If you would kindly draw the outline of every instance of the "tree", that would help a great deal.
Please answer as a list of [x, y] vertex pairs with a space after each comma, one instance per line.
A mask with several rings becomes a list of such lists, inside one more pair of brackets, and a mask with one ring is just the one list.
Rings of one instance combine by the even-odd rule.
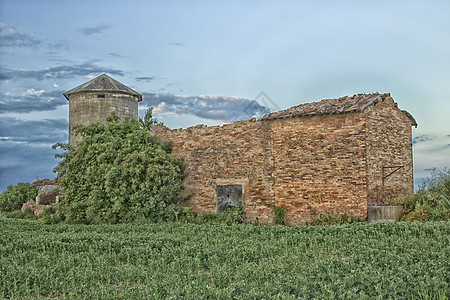
[[21, 209], [23, 203], [35, 198], [38, 194], [38, 190], [36, 187], [32, 187], [27, 183], [18, 182], [16, 186], [10, 185], [6, 188], [8, 189], [4, 191], [0, 194], [0, 211], [5, 212], [9, 212]]
[[[75, 147], [60, 143], [53, 146], [62, 148], [65, 152], [56, 156], [62, 159], [54, 171], [58, 173], [58, 178], [65, 192], [65, 198], [61, 201], [59, 212], [67, 222], [82, 223], [115, 223], [132, 221], [137, 218], [144, 218], [149, 220], [156, 221], [167, 218], [173, 210], [173, 204], [179, 200], [179, 195], [183, 187], [182, 182], [184, 175], [184, 165], [182, 160], [171, 155], [171, 144], [160, 139], [148, 133], [146, 128], [140, 128], [138, 120], [127, 120], [121, 123], [118, 116], [113, 113], [107, 120], [107, 125], [96, 123], [85, 126], [79, 126], [76, 130], [77, 134], [81, 134], [84, 139]], [[150, 108], [147, 112], [145, 121], [141, 120], [142, 124], [155, 124]]]

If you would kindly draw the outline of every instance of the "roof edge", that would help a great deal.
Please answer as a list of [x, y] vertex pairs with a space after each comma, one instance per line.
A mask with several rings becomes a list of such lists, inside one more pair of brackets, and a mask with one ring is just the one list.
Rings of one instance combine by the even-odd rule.
[[401, 110], [411, 121], [411, 126], [415, 126], [413, 127], [417, 128], [418, 124], [414, 117], [409, 112], [405, 110]]
[[143, 96], [139, 93], [136, 92], [136, 94], [132, 93], [130, 93], [118, 90], [108, 90], [98, 89], [100, 90], [82, 91], [71, 93], [65, 92], [67, 93], [63, 93], [64, 97], [69, 101], [69, 96], [84, 93], [91, 93], [106, 92], [104, 93], [112, 92], [125, 94], [129, 95], [133, 95], [137, 97], [138, 98], [138, 102], [140, 102], [143, 100]]
[[[63, 94], [68, 101], [70, 96], [75, 94], [93, 92], [93, 93], [100, 92], [116, 92], [135, 96], [138, 98], [138, 102], [142, 102], [142, 94], [129, 87], [125, 85], [119, 81], [111, 77], [105, 73], [104, 73], [86, 82], [81, 84], [76, 87], [71, 89]], [[105, 80], [109, 83], [109, 88], [105, 88], [104, 84]], [[96, 87], [96, 81], [102, 82], [103, 79], [103, 84], [97, 83]]]

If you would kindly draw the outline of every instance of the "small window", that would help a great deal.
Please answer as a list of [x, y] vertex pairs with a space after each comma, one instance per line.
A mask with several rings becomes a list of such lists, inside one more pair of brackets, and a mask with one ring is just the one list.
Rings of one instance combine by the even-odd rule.
[[99, 94], [98, 93], [97, 98], [105, 98], [105, 94]]
[[220, 212], [230, 207], [237, 207], [238, 205], [242, 205], [242, 185], [221, 185], [217, 186], [217, 202], [218, 212]]

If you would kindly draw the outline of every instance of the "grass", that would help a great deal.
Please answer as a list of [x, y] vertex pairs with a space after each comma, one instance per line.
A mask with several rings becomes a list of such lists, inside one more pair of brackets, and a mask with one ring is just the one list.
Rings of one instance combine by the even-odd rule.
[[447, 299], [449, 295], [450, 227], [449, 222], [407, 223], [356, 223], [344, 226], [306, 226], [302, 227], [264, 226], [237, 224], [227, 226], [218, 224], [204, 225], [178, 223], [156, 224], [143, 223], [112, 225], [49, 225], [27, 220], [0, 219], [0, 298], [25, 299], [59, 298], [64, 299], [157, 299], [165, 298], [185, 299], [259, 299], [268, 298], [291, 299]]

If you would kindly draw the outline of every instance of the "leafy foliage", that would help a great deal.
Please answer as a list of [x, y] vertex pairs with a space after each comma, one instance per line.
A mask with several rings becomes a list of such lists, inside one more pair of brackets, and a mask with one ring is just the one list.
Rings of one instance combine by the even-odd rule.
[[450, 295], [448, 271], [450, 258], [450, 222], [408, 223], [357, 223], [345, 226], [304, 226], [300, 227], [237, 225], [230, 226], [185, 224], [178, 222], [159, 224], [140, 223], [90, 226], [65, 224], [47, 225], [22, 220], [0, 219], [0, 298], [13, 299], [206, 299], [447, 299]]
[[[146, 112], [144, 118], [139, 118], [140, 127], [145, 130], [151, 130], [151, 127], [154, 125], [159, 124], [157, 120], [152, 116], [152, 109], [154, 108], [149, 108]], [[161, 122], [160, 124], [162, 124]]]
[[[129, 222], [139, 218], [155, 221], [166, 219], [172, 212], [174, 203], [179, 200], [179, 194], [183, 187], [182, 182], [184, 175], [184, 164], [181, 160], [170, 155], [171, 149], [171, 144], [149, 134], [146, 129], [140, 128], [138, 120], [128, 120], [120, 122], [119, 117], [113, 113], [107, 120], [107, 125], [97, 123], [77, 127], [77, 134], [81, 134], [83, 139], [75, 148], [65, 144], [55, 144], [53, 148], [60, 147], [66, 151], [58, 156], [63, 158], [55, 169], [58, 173], [58, 178], [65, 192], [65, 198], [61, 201], [59, 212], [67, 222], [93, 224], [106, 222], [110, 223]], [[146, 115], [143, 125], [154, 124], [150, 109]]]
[[273, 224], [278, 225], [285, 225], [285, 219], [286, 207], [280, 206], [273, 206], [274, 217], [273, 220]]
[[21, 209], [23, 203], [24, 203], [37, 197], [38, 191], [37, 187], [32, 187], [27, 183], [18, 182], [16, 186], [10, 185], [7, 188], [7, 189], [0, 194], [0, 211], [5, 212], [10, 212]]
[[395, 204], [399, 204], [403, 205], [405, 214], [402, 220], [411, 221], [418, 221], [425, 222], [430, 220], [435, 221], [442, 220], [447, 221], [450, 217], [450, 169], [446, 168], [442, 170], [435, 169], [431, 171], [431, 176], [425, 179], [421, 184], [416, 194], [397, 199]]

